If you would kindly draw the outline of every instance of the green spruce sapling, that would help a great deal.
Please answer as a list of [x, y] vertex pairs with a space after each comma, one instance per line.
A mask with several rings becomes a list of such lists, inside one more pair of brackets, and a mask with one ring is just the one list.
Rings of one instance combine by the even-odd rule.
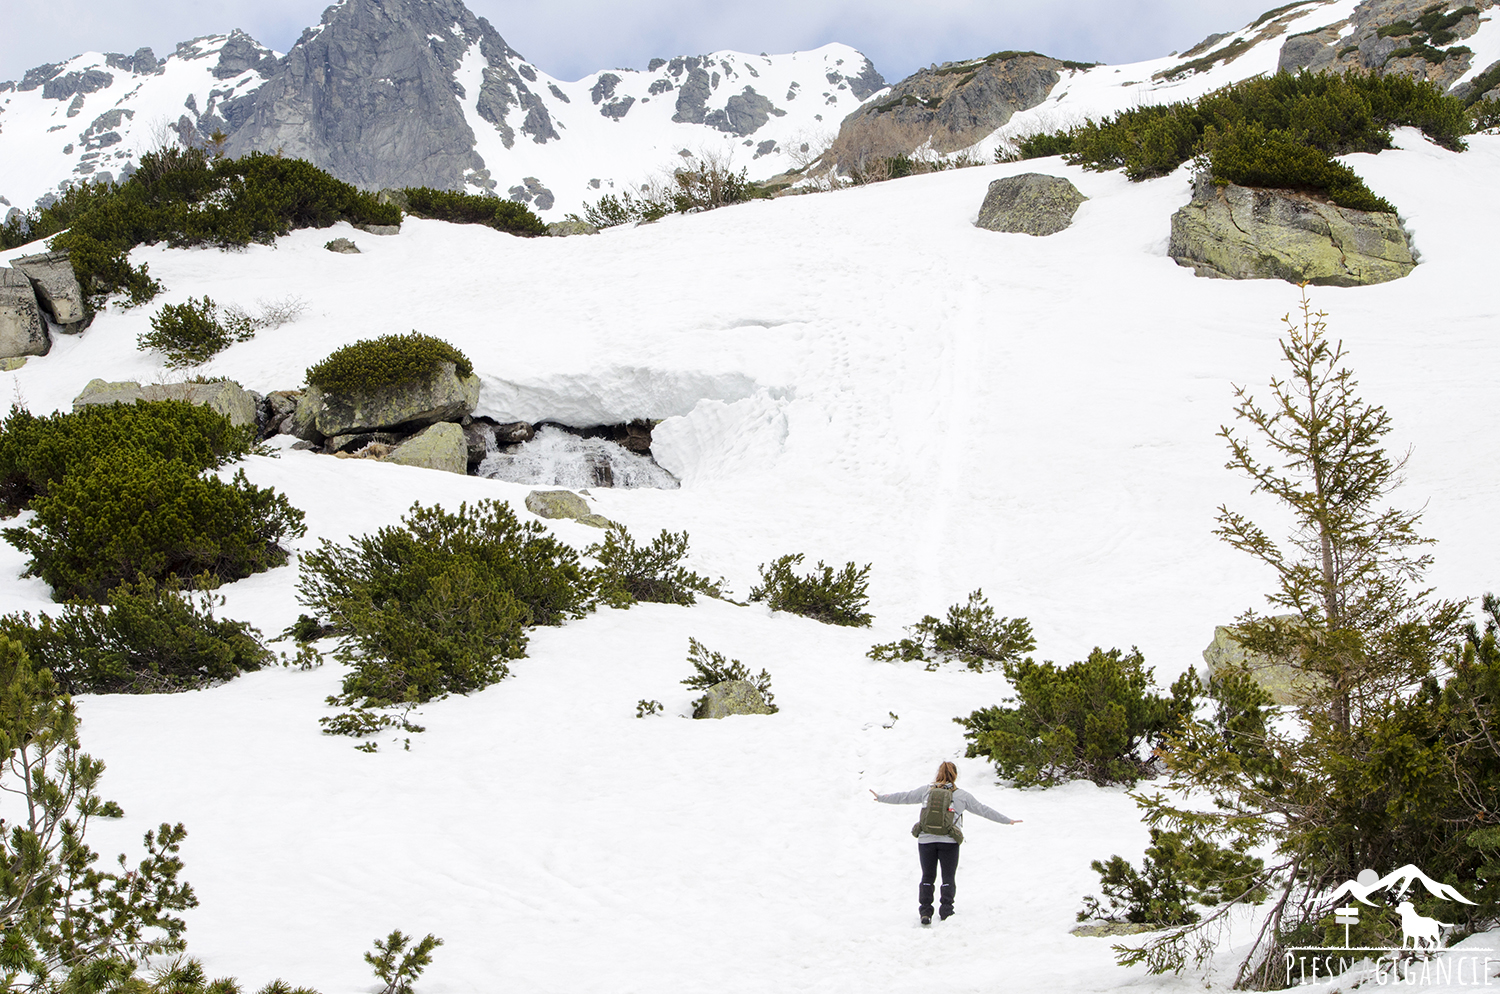
[[760, 565], [761, 584], [751, 589], [749, 601], [766, 601], [772, 610], [799, 614], [827, 624], [856, 627], [869, 627], [874, 617], [865, 610], [868, 605], [868, 580], [871, 564], [859, 568], [851, 561], [838, 571], [820, 561], [814, 571], [805, 575], [794, 574], [793, 567], [803, 564], [804, 554], [783, 555], [771, 563]]
[[895, 642], [873, 646], [866, 655], [878, 661], [923, 661], [931, 671], [952, 660], [962, 661], [970, 670], [997, 669], [1005, 663], [1018, 661], [1036, 647], [1028, 619], [998, 617], [980, 589], [968, 595], [967, 603], [951, 605], [944, 620], [928, 615], [907, 629], [912, 635]]
[[706, 691], [718, 684], [729, 681], [743, 681], [749, 683], [759, 692], [771, 714], [779, 710], [774, 703], [774, 696], [771, 691], [771, 676], [765, 668], [755, 676], [738, 660], [728, 659], [724, 654], [711, 650], [690, 636], [687, 661], [694, 665], [694, 675], [680, 682], [687, 687], [706, 692], [691, 703], [695, 714], [702, 708], [707, 699]]
[[431, 962], [433, 949], [443, 944], [443, 940], [429, 934], [408, 949], [412, 940], [398, 929], [392, 931], [385, 940], [374, 939], [374, 951], [365, 953], [365, 959], [373, 968], [375, 975], [387, 985], [379, 994], [412, 994], [413, 985], [423, 971]]

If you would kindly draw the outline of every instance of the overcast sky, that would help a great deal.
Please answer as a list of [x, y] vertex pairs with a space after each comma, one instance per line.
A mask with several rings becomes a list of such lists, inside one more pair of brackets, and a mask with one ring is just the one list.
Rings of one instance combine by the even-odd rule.
[[[650, 58], [721, 50], [784, 53], [839, 41], [865, 52], [888, 80], [895, 81], [930, 63], [976, 57], [1004, 49], [1034, 50], [1067, 59], [1121, 63], [1152, 58], [1191, 46], [1210, 33], [1240, 28], [1280, 0], [851, 0], [762, 0], [739, 3], [707, 0], [467, 0], [471, 10], [490, 21], [511, 46], [552, 76], [571, 80], [608, 67], [644, 68]], [[305, 27], [319, 22], [326, 3], [321, 0], [21, 0], [8, 4], [0, 37], [0, 80], [19, 79], [27, 68], [93, 50], [131, 52], [144, 45], [165, 57], [178, 41], [239, 27], [275, 50], [285, 52]]]

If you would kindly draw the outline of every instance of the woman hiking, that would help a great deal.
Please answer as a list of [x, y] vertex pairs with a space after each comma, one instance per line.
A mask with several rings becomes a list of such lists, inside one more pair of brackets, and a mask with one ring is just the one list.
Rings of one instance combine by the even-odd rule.
[[957, 769], [954, 763], [945, 760], [939, 765], [934, 783], [905, 792], [882, 794], [870, 790], [876, 801], [891, 804], [920, 804], [924, 805], [921, 817], [912, 830], [917, 839], [922, 878], [919, 887], [919, 917], [922, 925], [930, 925], [933, 912], [933, 889], [938, 867], [942, 868], [942, 881], [938, 911], [940, 921], [954, 915], [955, 880], [963, 834], [961, 829], [963, 812], [969, 811], [1001, 824], [1021, 824], [1021, 819], [1012, 819], [985, 805], [967, 792], [956, 788]]

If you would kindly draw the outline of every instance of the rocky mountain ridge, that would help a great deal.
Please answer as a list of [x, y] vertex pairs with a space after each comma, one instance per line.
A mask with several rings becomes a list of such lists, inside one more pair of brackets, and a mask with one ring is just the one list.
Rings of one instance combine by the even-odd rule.
[[120, 178], [142, 152], [176, 136], [190, 143], [222, 131], [230, 156], [259, 150], [303, 157], [343, 179], [367, 187], [420, 185], [496, 192], [558, 215], [617, 185], [643, 181], [689, 152], [712, 151], [761, 178], [783, 171], [799, 145], [817, 141], [885, 82], [867, 58], [843, 44], [781, 56], [727, 52], [653, 60], [645, 71], [617, 68], [570, 82], [549, 76], [509, 46], [493, 26], [456, 0], [339, 0], [282, 56], [239, 31], [186, 41], [164, 60], [145, 48], [133, 54], [91, 53], [33, 68], [21, 80], [0, 84], [0, 207], [26, 208], [70, 181]]

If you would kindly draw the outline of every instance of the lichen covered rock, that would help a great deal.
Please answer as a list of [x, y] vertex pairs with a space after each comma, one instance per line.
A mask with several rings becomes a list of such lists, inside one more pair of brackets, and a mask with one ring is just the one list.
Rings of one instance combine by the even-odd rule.
[[[1317, 685], [1321, 678], [1284, 661], [1276, 660], [1246, 650], [1233, 636], [1228, 626], [1217, 626], [1215, 630], [1213, 640], [1203, 651], [1202, 655], [1210, 676], [1228, 670], [1245, 669], [1256, 683], [1269, 694], [1275, 703], [1283, 705], [1298, 704], [1303, 698], [1306, 690]], [[1280, 616], [1287, 620], [1296, 616]]]
[[693, 717], [697, 719], [717, 719], [732, 715], [753, 715], [774, 713], [763, 696], [750, 682], [742, 680], [732, 680], [719, 683], [708, 689], [702, 702], [694, 712]]
[[44, 355], [50, 350], [51, 339], [30, 281], [22, 272], [8, 268], [0, 268], [0, 359], [32, 355]]
[[83, 331], [92, 320], [92, 313], [87, 307], [81, 287], [78, 282], [67, 252], [49, 252], [41, 254], [20, 257], [12, 261], [12, 267], [26, 275], [32, 284], [39, 303], [51, 316], [62, 332], [71, 334]]
[[1087, 199], [1068, 179], [1037, 173], [1027, 173], [995, 180], [990, 184], [975, 225], [986, 230], [1044, 236], [1053, 234], [1070, 226], [1077, 209]]
[[294, 434], [303, 439], [318, 442], [323, 438], [360, 432], [389, 430], [414, 431], [439, 422], [457, 421], [471, 414], [478, 401], [479, 379], [477, 375], [459, 376], [454, 362], [442, 362], [435, 373], [408, 382], [357, 389], [334, 391], [311, 385], [302, 393], [293, 422]]
[[567, 490], [555, 491], [530, 491], [524, 501], [527, 509], [540, 517], [551, 519], [571, 519], [593, 527], [606, 528], [615, 523], [608, 519], [591, 511], [583, 498]]
[[1417, 265], [1408, 238], [1395, 214], [1347, 209], [1307, 194], [1291, 191], [1216, 185], [1205, 177], [1195, 183], [1192, 201], [1172, 215], [1168, 254], [1177, 262], [1204, 277], [1236, 279], [1274, 279], [1334, 286], [1359, 286], [1386, 282], [1406, 276]]
[[462, 428], [455, 423], [444, 422], [429, 426], [397, 445], [382, 461], [449, 472], [464, 475], [467, 468], [466, 447]]
[[133, 403], [139, 400], [151, 401], [176, 400], [207, 406], [228, 417], [236, 427], [255, 426], [257, 422], [257, 404], [255, 398], [233, 381], [225, 380], [202, 383], [142, 384], [131, 381], [110, 382], [97, 378], [90, 381], [72, 403], [73, 411], [94, 404]]

